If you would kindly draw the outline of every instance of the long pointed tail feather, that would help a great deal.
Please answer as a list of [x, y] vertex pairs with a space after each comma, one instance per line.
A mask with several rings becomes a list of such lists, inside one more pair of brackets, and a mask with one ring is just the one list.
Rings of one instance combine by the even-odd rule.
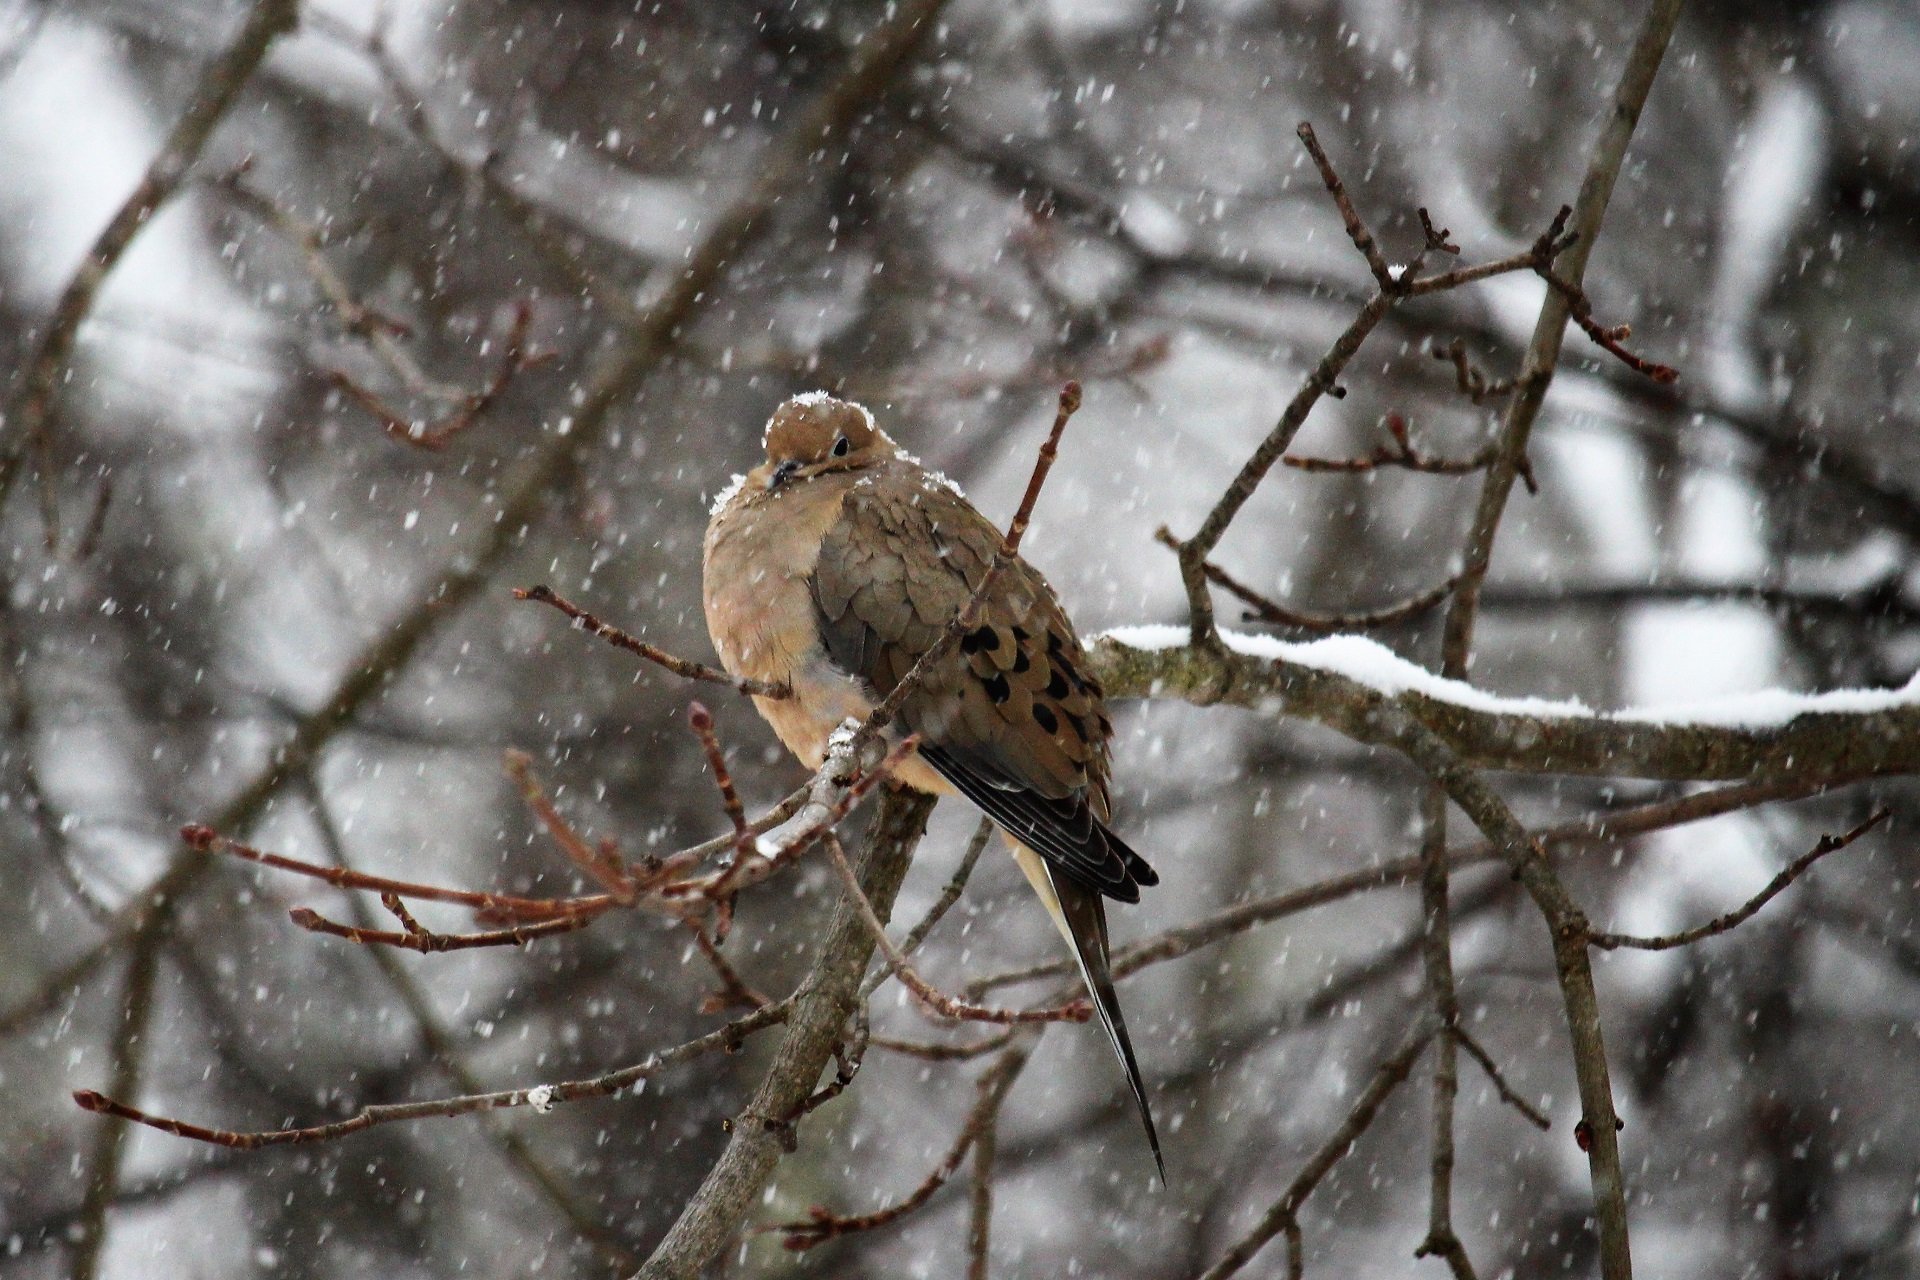
[[1163, 1187], [1166, 1182], [1165, 1166], [1156, 1129], [1110, 971], [1107, 926], [1101, 895], [1055, 873], [1043, 860], [1035, 859], [1042, 867], [1056, 903], [1061, 930], [1070, 942], [1079, 971], [1089, 990], [1096, 1013], [1125, 1072]]

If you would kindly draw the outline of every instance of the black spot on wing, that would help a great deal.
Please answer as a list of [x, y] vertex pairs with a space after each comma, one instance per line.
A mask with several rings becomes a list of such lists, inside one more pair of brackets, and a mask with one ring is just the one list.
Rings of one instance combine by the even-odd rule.
[[919, 748], [919, 756], [1012, 837], [1038, 853], [1052, 868], [1085, 888], [1123, 902], [1138, 902], [1140, 885], [1157, 883], [1157, 876], [1146, 862], [1094, 817], [1084, 796], [1049, 798], [1016, 783], [992, 768], [940, 746], [923, 743]]

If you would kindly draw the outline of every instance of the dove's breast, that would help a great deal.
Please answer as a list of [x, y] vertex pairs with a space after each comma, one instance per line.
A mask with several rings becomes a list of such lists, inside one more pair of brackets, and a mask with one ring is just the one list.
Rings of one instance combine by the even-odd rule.
[[[875, 705], [870, 688], [833, 663], [822, 644], [818, 613], [809, 586], [826, 533], [842, 516], [845, 485], [815, 481], [774, 495], [746, 488], [711, 521], [704, 546], [703, 605], [710, 636], [725, 669], [734, 675], [788, 685], [794, 692], [790, 699], [754, 697], [757, 708], [786, 747], [809, 768], [818, 768], [825, 757], [829, 735], [847, 719], [864, 719]], [[951, 788], [917, 757], [903, 762], [896, 772], [899, 781], [923, 791], [951, 795]]]

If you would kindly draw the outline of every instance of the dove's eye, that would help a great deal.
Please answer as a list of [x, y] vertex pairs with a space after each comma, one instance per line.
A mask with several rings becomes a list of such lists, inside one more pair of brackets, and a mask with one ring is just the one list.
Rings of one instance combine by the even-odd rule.
[[847, 456], [850, 450], [850, 442], [848, 437], [842, 435], [837, 438], [831, 450], [832, 456], [837, 458]]

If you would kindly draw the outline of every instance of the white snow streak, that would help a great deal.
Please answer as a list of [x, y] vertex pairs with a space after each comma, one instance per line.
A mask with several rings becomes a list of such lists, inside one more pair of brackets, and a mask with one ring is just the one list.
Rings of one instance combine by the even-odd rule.
[[709, 517], [717, 516], [737, 495], [748, 479], [745, 474], [734, 474], [724, 488], [716, 495], [709, 507]]
[[[1266, 636], [1222, 631], [1223, 640], [1231, 650], [1256, 658], [1286, 661], [1350, 678], [1390, 697], [1410, 692], [1483, 713], [1556, 718], [1598, 718], [1662, 725], [1704, 725], [1729, 728], [1763, 728], [1779, 726], [1801, 714], [1817, 712], [1859, 714], [1920, 705], [1920, 673], [1900, 689], [1850, 689], [1808, 694], [1773, 689], [1659, 706], [1600, 712], [1578, 701], [1495, 695], [1461, 681], [1449, 680], [1403, 658], [1378, 643], [1356, 635], [1338, 635], [1308, 642], [1289, 642]], [[1103, 636], [1135, 649], [1160, 650], [1185, 647], [1190, 636], [1185, 626], [1151, 625], [1114, 628]]]

